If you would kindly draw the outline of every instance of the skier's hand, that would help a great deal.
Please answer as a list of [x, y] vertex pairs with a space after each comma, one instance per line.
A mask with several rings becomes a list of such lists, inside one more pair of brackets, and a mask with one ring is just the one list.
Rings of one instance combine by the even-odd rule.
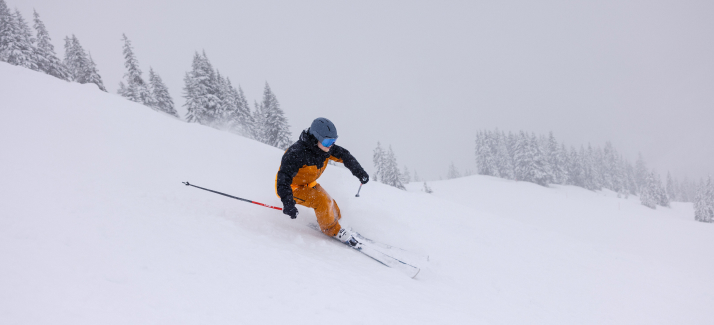
[[359, 175], [357, 176], [360, 181], [362, 184], [366, 184], [369, 180], [369, 175], [365, 172], [364, 171]]
[[291, 217], [291, 219], [296, 219], [297, 215], [298, 215], [298, 211], [295, 205], [290, 205], [292, 206], [285, 206], [283, 209], [283, 213]]

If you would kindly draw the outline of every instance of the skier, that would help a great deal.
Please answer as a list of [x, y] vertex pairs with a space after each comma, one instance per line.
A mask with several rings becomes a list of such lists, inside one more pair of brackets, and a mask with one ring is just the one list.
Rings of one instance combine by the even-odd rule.
[[341, 227], [338, 221], [342, 218], [336, 201], [316, 182], [327, 166], [329, 160], [343, 163], [362, 184], [366, 184], [369, 180], [369, 176], [354, 157], [344, 148], [334, 144], [338, 136], [334, 124], [326, 118], [317, 118], [312, 123], [310, 127], [302, 132], [298, 141], [289, 147], [283, 155], [280, 167], [276, 177], [276, 192], [283, 204], [283, 213], [295, 219], [298, 213], [295, 203], [314, 209], [320, 229], [323, 233], [351, 246], [356, 246], [358, 242], [351, 232]]

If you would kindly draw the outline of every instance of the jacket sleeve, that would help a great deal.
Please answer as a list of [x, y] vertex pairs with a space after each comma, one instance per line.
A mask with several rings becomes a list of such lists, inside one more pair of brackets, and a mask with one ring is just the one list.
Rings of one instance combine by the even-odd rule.
[[362, 175], [366, 174], [366, 173], [359, 163], [351, 154], [348, 150], [344, 148], [337, 145], [335, 145], [331, 153], [332, 157], [337, 158], [337, 161], [343, 163], [345, 167], [349, 169], [353, 175], [359, 178]]
[[299, 170], [299, 159], [292, 148], [286, 151], [282, 158], [280, 168], [277, 175], [277, 182], [276, 187], [277, 193], [280, 197], [284, 207], [289, 207], [295, 205], [291, 186], [293, 179], [297, 174]]

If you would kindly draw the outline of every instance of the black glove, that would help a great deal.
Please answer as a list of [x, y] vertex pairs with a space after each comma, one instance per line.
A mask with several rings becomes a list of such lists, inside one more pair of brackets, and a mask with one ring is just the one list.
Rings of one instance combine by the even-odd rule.
[[298, 214], [298, 211], [295, 205], [293, 204], [294, 205], [284, 206], [283, 211], [283, 213], [290, 216], [292, 220], [293, 219], [297, 219], [296, 218]]
[[360, 181], [362, 184], [366, 184], [369, 180], [369, 175], [364, 171], [363, 171], [357, 176]]

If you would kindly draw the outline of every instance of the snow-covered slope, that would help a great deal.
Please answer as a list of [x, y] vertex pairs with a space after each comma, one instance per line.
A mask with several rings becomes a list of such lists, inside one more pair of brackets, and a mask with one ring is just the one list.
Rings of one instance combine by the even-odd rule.
[[[550, 188], [480, 176], [430, 183], [434, 194], [420, 193], [421, 184], [411, 184], [407, 192], [371, 182], [355, 197], [359, 183], [345, 168], [330, 166], [320, 182], [339, 202], [345, 223], [369, 237], [431, 256], [415, 281], [385, 267], [307, 227], [315, 215], [301, 206], [297, 221], [275, 211], [181, 185], [184, 181], [273, 205], [281, 205], [272, 188], [282, 151], [241, 137], [194, 124], [188, 124], [87, 85], [67, 83], [39, 73], [0, 63], [0, 293], [0, 324], [598, 324], [710, 324], [714, 316], [714, 256], [711, 252], [714, 235], [713, 225], [693, 222], [689, 203], [653, 211], [639, 205], [636, 198], [618, 199], [612, 193], [557, 186]], [[356, 157], [366, 165], [372, 157]]]

